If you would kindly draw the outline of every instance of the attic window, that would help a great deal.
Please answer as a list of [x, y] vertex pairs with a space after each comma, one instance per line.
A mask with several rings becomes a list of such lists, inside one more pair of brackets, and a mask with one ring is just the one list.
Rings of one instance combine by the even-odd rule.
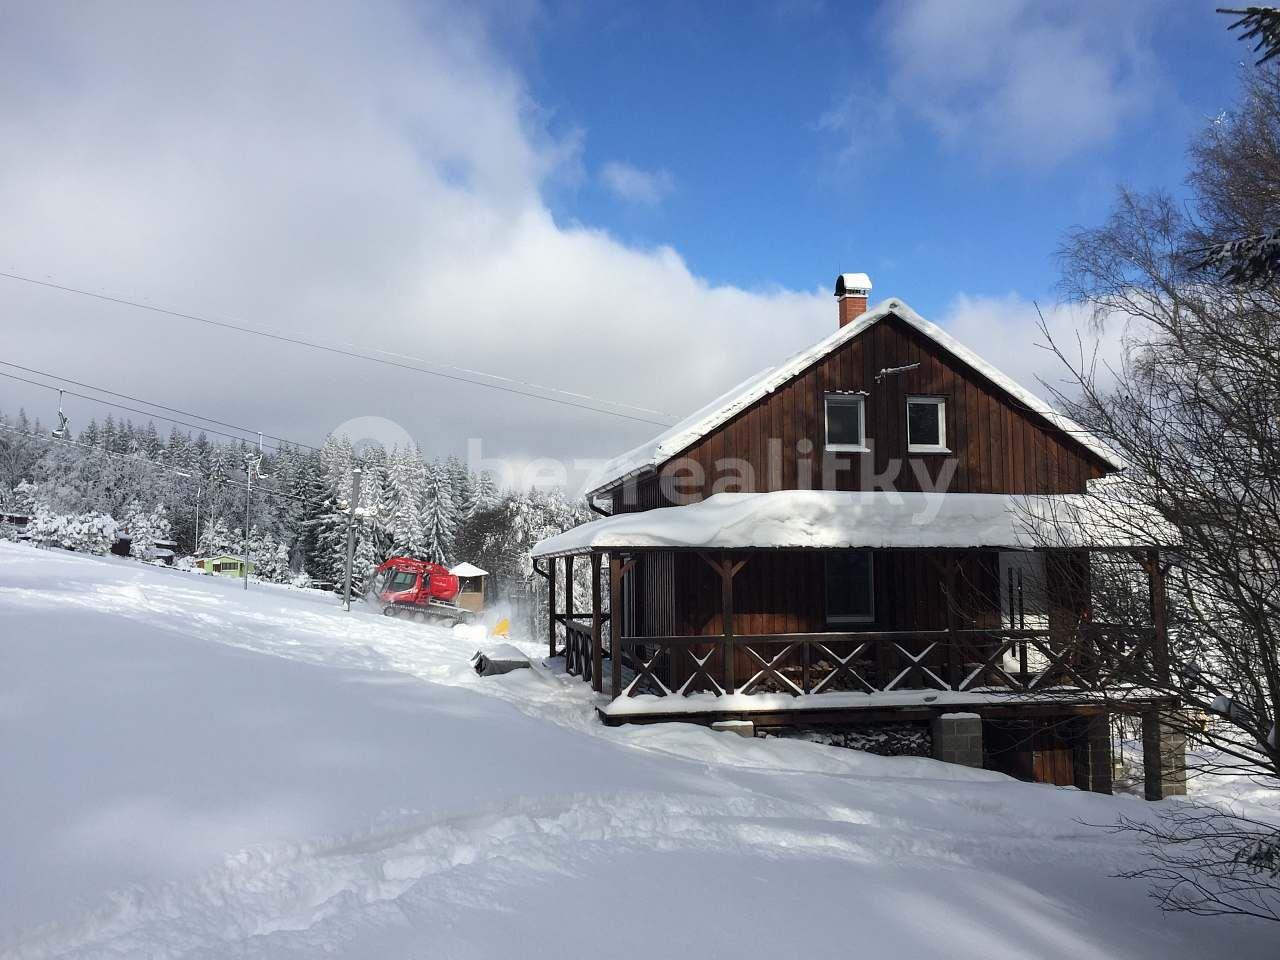
[[866, 452], [864, 396], [858, 394], [827, 394], [825, 398], [826, 449], [830, 451]]
[[946, 403], [944, 398], [936, 397], [909, 397], [907, 401], [907, 422], [908, 452], [931, 452], [946, 453], [950, 452], [946, 444]]

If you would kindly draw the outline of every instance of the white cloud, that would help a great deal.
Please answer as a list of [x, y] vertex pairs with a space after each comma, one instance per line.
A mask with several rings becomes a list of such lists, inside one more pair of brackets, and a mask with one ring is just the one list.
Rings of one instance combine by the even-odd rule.
[[653, 206], [659, 203], [674, 189], [674, 179], [670, 172], [665, 170], [646, 171], [624, 162], [606, 162], [601, 171], [601, 178], [606, 187], [623, 201]]
[[[825, 277], [816, 277], [814, 291], [752, 290], [712, 285], [692, 272], [675, 250], [630, 248], [603, 231], [556, 223], [541, 193], [575, 148], [549, 134], [521, 79], [495, 50], [488, 23], [469, 6], [409, 3], [250, 6], [232, 15], [204, 4], [131, 7], [26, 5], [0, 33], [0, 268], [336, 341], [439, 359], [682, 413], [781, 355], [820, 338], [836, 321]], [[352, 417], [379, 416], [403, 424], [428, 450], [463, 452], [468, 436], [483, 437], [487, 454], [511, 457], [610, 455], [646, 438], [656, 427], [302, 350], [0, 280], [0, 328], [6, 359], [310, 442]], [[48, 418], [53, 399], [0, 378], [0, 410], [23, 404]], [[67, 401], [80, 424], [90, 410]]]
[[886, 35], [891, 96], [923, 117], [953, 150], [991, 160], [1012, 160], [1032, 167], [1049, 166], [1107, 142], [1123, 123], [1151, 101], [1158, 77], [1146, 33], [1153, 18], [1151, 1], [1118, 6], [1110, 0], [1084, 0], [1071, 4], [1049, 4], [1024, 0], [989, 0], [976, 4], [961, 4], [946, 0], [908, 0], [889, 7]]
[[1121, 368], [1124, 356], [1125, 324], [1117, 321], [1108, 323], [1098, 330], [1093, 329], [1089, 308], [1071, 304], [1043, 304], [1037, 314], [1036, 303], [1012, 292], [1001, 296], [975, 296], [963, 294], [957, 295], [936, 320], [960, 341], [1027, 388], [1052, 402], [1052, 392], [1046, 385], [1072, 393], [1073, 378], [1063, 362], [1049, 348], [1049, 341], [1038, 327], [1041, 314], [1053, 341], [1076, 369], [1096, 364], [1097, 382], [1105, 387], [1115, 381], [1110, 372]]

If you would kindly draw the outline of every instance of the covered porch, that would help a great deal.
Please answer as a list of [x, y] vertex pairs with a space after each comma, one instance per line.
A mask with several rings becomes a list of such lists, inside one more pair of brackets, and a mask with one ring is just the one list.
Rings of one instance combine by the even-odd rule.
[[[1170, 539], [1150, 520], [1101, 523], [1088, 497], [788, 492], [779, 494], [721, 495], [695, 504], [603, 518], [538, 544], [534, 562], [551, 587], [547, 650], [611, 701], [599, 709], [604, 723], [749, 721], [755, 728], [908, 720], [932, 723], [962, 713], [990, 723], [1052, 717], [1070, 721], [1095, 758], [1089, 782], [1109, 791], [1100, 760], [1107, 714], [1120, 709], [1149, 716], [1152, 738], [1162, 736], [1161, 714], [1177, 705], [1146, 690], [1141, 679], [1168, 674], [1163, 551]], [[1096, 622], [1089, 602], [1089, 554], [1098, 551], [1126, 553], [1146, 578], [1150, 599], [1150, 625], [1135, 627]], [[557, 565], [567, 585], [575, 580], [575, 564], [587, 565], [591, 587], [588, 609], [576, 609], [572, 592], [556, 598]], [[1153, 769], [1148, 794], [1164, 793], [1165, 771]], [[865, 610], [847, 597], [868, 588]]]

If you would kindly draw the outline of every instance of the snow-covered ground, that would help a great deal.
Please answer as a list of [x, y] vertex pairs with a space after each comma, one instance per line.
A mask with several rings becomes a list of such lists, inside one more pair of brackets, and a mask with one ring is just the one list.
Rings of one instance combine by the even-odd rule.
[[1149, 813], [1161, 806], [1035, 785], [921, 759], [889, 759], [796, 740], [751, 740], [685, 725], [607, 730], [595, 722], [587, 686], [544, 668], [481, 679], [469, 667], [474, 637], [337, 609], [328, 595], [204, 577], [132, 563], [0, 543], [0, 957], [829, 957], [1135, 958], [1276, 957], [1275, 931], [1261, 922], [1160, 915], [1139, 883], [1109, 878], [1142, 856], [1128, 841], [1084, 824]]

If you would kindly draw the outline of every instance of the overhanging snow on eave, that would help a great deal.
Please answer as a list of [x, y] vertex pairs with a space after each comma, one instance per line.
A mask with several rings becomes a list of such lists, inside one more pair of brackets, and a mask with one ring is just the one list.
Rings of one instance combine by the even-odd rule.
[[900, 299], [887, 299], [812, 346], [793, 355], [782, 363], [750, 377], [653, 439], [635, 447], [605, 464], [602, 480], [586, 493], [588, 498], [596, 498], [629, 481], [653, 472], [750, 406], [769, 395], [838, 348], [889, 315], [895, 315], [1027, 408], [1117, 471], [1128, 465], [1117, 453], [1090, 432], [970, 350], [936, 324], [927, 320]]
[[537, 559], [613, 550], [924, 549], [1010, 549], [1083, 548], [1117, 550], [1178, 546], [1178, 535], [1151, 510], [1112, 491], [1107, 494], [1020, 495], [897, 492], [780, 491], [768, 493], [722, 493], [693, 504], [616, 515], [595, 520], [539, 542], [530, 553]]

